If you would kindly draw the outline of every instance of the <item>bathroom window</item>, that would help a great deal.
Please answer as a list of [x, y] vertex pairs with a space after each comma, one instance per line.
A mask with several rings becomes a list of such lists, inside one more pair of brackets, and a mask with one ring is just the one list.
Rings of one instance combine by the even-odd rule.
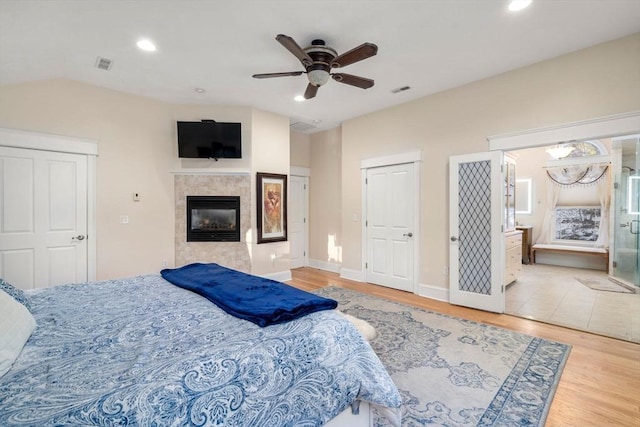
[[601, 216], [601, 208], [596, 206], [578, 207], [556, 207], [555, 239], [565, 241], [577, 241], [594, 242], [598, 239]]

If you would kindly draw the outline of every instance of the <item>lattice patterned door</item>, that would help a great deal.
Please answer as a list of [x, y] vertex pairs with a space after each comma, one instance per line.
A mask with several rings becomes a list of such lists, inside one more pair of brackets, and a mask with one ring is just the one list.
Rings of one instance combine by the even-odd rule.
[[503, 287], [504, 261], [504, 236], [503, 231], [504, 181], [502, 169], [502, 152], [490, 152], [450, 157], [450, 302], [454, 304], [502, 313], [504, 309], [504, 291]]

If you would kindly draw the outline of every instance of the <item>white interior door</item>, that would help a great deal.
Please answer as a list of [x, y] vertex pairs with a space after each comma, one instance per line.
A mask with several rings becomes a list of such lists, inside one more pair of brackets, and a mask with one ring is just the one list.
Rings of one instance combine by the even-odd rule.
[[500, 313], [504, 311], [504, 295], [503, 282], [505, 253], [503, 228], [504, 218], [504, 174], [502, 166], [502, 153], [496, 151], [450, 157], [450, 303]]
[[291, 175], [289, 182], [288, 232], [290, 244], [290, 262], [291, 268], [299, 268], [307, 265], [307, 250], [308, 243], [307, 232], [308, 189], [308, 177]]
[[415, 237], [414, 208], [415, 198], [414, 163], [371, 168], [366, 170], [366, 262], [365, 269], [367, 282], [411, 292], [415, 292], [414, 277], [414, 247]]
[[87, 280], [88, 263], [87, 236], [87, 155], [5, 147], [0, 147], [0, 276], [19, 288], [27, 289], [44, 287], [65, 283], [83, 282]]

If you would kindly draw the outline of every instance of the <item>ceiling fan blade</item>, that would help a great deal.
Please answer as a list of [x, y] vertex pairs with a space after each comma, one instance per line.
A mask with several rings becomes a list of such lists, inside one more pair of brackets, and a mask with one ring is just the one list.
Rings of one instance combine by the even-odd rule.
[[353, 49], [338, 56], [331, 61], [331, 66], [336, 68], [343, 67], [368, 58], [373, 56], [377, 54], [378, 47], [374, 44], [367, 42]]
[[283, 34], [278, 34], [275, 39], [279, 42], [288, 50], [301, 61], [304, 66], [306, 67], [312, 64], [313, 60], [297, 43], [294, 39], [290, 37]]
[[338, 82], [354, 86], [364, 89], [370, 88], [370, 87], [374, 86], [374, 80], [362, 77], [349, 74], [341, 73], [335, 73], [331, 75], [333, 79]]
[[295, 71], [291, 72], [285, 72], [269, 73], [255, 74], [251, 77], [260, 79], [267, 78], [279, 77], [294, 76], [298, 76], [304, 73], [303, 71]]
[[310, 99], [315, 97], [319, 88], [319, 86], [316, 86], [310, 83], [309, 83], [306, 90], [304, 94], [304, 98], [306, 99]]

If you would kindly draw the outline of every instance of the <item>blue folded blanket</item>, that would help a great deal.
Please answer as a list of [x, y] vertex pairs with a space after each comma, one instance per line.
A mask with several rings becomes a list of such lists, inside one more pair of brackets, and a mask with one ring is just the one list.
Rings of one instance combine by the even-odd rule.
[[274, 324], [286, 322], [316, 311], [335, 309], [338, 303], [331, 299], [318, 296], [310, 293], [273, 280], [251, 275], [224, 267], [214, 263], [209, 264], [195, 263], [174, 269], [162, 269], [161, 274], [164, 279], [177, 286], [194, 292], [206, 298], [228, 313], [242, 319], [250, 321], [262, 327]]

